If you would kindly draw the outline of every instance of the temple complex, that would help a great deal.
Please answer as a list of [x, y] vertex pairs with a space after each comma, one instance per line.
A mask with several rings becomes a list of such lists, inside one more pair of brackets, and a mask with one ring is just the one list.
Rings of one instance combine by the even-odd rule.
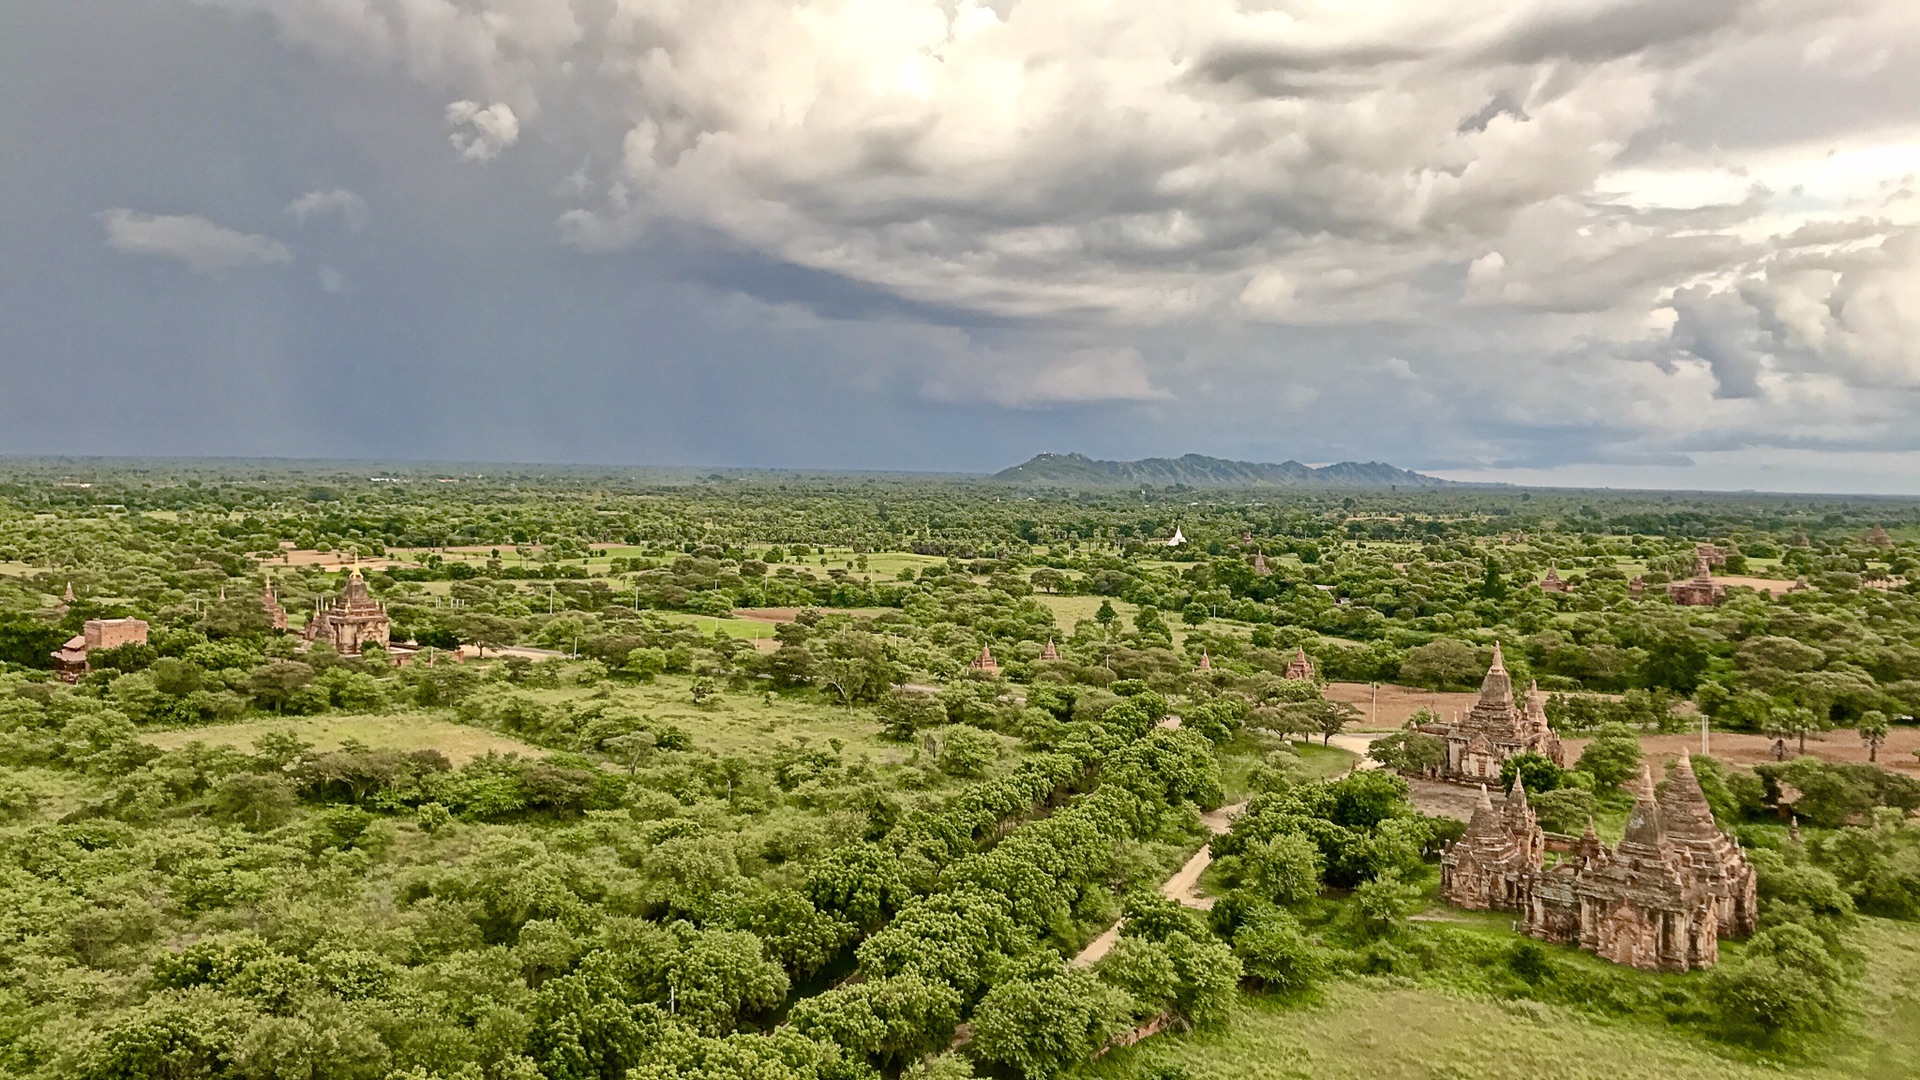
[[1623, 840], [1610, 850], [1600, 842], [1590, 823], [1583, 837], [1554, 845], [1564, 856], [1546, 866], [1547, 839], [1536, 823], [1519, 780], [1497, 812], [1484, 791], [1465, 833], [1442, 857], [1442, 900], [1473, 910], [1519, 911], [1521, 931], [1542, 940], [1576, 946], [1610, 961], [1648, 970], [1685, 971], [1717, 963], [1717, 940], [1752, 934], [1757, 920], [1756, 877], [1740, 849], [1714, 822], [1688, 758], [1682, 754], [1664, 793], [1656, 797], [1650, 773], [1644, 769]]
[[1500, 646], [1496, 643], [1491, 666], [1485, 676], [1478, 701], [1455, 722], [1427, 724], [1420, 731], [1444, 739], [1447, 753], [1439, 774], [1442, 779], [1485, 782], [1499, 779], [1501, 765], [1509, 758], [1529, 751], [1540, 754], [1564, 767], [1564, 754], [1559, 737], [1552, 731], [1544, 711], [1544, 698], [1535, 682], [1530, 686], [1523, 703], [1516, 704]]
[[1669, 583], [1667, 587], [1670, 596], [1676, 604], [1683, 606], [1715, 606], [1724, 599], [1725, 587], [1713, 581], [1711, 574], [1712, 557], [1708, 552], [1708, 545], [1697, 549], [1693, 576], [1687, 580]]
[[1544, 577], [1536, 584], [1541, 591], [1552, 593], [1570, 593], [1570, 585], [1557, 575], [1557, 568], [1551, 566]]
[[997, 675], [999, 671], [997, 663], [990, 651], [990, 647], [983, 644], [982, 651], [968, 664], [968, 670], [972, 672], [978, 672], [990, 675]]
[[1315, 679], [1315, 668], [1311, 660], [1304, 651], [1304, 647], [1297, 647], [1296, 656], [1289, 664], [1283, 673], [1283, 678], [1310, 681]]
[[1876, 524], [1868, 532], [1865, 539], [1868, 544], [1874, 547], [1882, 549], [1889, 549], [1895, 546], [1892, 539], [1883, 526]]
[[371, 599], [367, 584], [356, 566], [348, 576], [341, 595], [330, 605], [318, 606], [302, 631], [302, 638], [310, 644], [325, 640], [343, 655], [358, 655], [364, 646], [374, 644], [385, 648], [390, 642], [390, 621], [383, 604]]
[[1050, 636], [1038, 658], [1041, 662], [1058, 661], [1060, 657], [1054, 641]]
[[110, 649], [126, 645], [147, 643], [149, 627], [145, 621], [137, 618], [91, 619], [83, 624], [82, 633], [71, 638], [59, 649], [52, 652], [57, 677], [68, 683], [77, 683], [90, 671], [89, 654], [94, 651]]

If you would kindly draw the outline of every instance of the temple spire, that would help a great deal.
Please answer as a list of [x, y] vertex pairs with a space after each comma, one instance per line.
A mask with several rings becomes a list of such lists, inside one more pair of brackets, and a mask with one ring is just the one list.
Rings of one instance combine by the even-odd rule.
[[1636, 847], [1648, 852], [1659, 852], [1664, 846], [1664, 833], [1649, 766], [1643, 765], [1640, 781], [1635, 788], [1636, 801], [1629, 817], [1620, 848]]
[[1493, 652], [1492, 661], [1482, 684], [1480, 699], [1482, 705], [1502, 707], [1510, 707], [1513, 701], [1511, 680], [1505, 666], [1503, 654], [1500, 644], [1496, 642]]

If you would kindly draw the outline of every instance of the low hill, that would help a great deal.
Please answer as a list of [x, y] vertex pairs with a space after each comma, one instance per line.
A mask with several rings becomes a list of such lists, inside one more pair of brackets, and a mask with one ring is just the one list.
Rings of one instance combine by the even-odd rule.
[[1376, 462], [1343, 462], [1314, 468], [1292, 460], [1278, 464], [1243, 462], [1190, 454], [1175, 458], [1151, 458], [1134, 461], [1097, 460], [1078, 453], [1062, 454], [1042, 453], [1024, 463], [994, 474], [994, 479], [1010, 483], [1079, 487], [1169, 486], [1212, 487], [1300, 487], [1362, 489], [1401, 487], [1430, 488], [1453, 486], [1452, 482]]

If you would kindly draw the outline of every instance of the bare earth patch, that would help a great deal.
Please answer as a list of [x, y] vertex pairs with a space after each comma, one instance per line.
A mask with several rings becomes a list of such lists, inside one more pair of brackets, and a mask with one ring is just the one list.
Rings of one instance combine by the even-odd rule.
[[1353, 704], [1361, 710], [1360, 726], [1379, 728], [1399, 728], [1420, 708], [1432, 708], [1443, 719], [1451, 719], [1455, 713], [1467, 711], [1479, 698], [1476, 693], [1430, 691], [1396, 684], [1379, 684], [1376, 712], [1374, 691], [1368, 683], [1346, 682], [1329, 682], [1325, 688], [1325, 696], [1330, 700]]
[[[1709, 740], [1710, 755], [1731, 765], [1747, 766], [1774, 761], [1773, 740], [1761, 735], [1713, 732]], [[1829, 762], [1868, 763], [1868, 752], [1854, 730], [1840, 729], [1807, 738], [1805, 755]], [[1914, 755], [1920, 748], [1920, 727], [1895, 727], [1878, 753], [1878, 765], [1900, 774], [1920, 777], [1920, 759]], [[1686, 734], [1642, 736], [1643, 754], [1662, 766], [1682, 753], [1697, 754], [1700, 750], [1700, 735], [1696, 732]], [[1576, 761], [1589, 739], [1572, 737], [1563, 741], [1569, 766]], [[1788, 758], [1800, 756], [1797, 739], [1788, 739]]]

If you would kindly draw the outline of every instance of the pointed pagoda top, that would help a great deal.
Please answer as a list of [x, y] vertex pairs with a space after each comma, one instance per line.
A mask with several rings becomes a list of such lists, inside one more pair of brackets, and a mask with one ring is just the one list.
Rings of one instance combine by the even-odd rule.
[[1635, 789], [1636, 801], [1630, 814], [1620, 847], [1624, 849], [1632, 846], [1648, 853], [1658, 853], [1664, 846], [1664, 832], [1651, 778], [1650, 767], [1643, 765], [1641, 778]]
[[1486, 787], [1483, 783], [1479, 789], [1478, 801], [1471, 815], [1466, 829], [1462, 835], [1462, 840], [1489, 839], [1497, 839], [1504, 831], [1502, 819], [1499, 813], [1495, 810], [1487, 791]]
[[1480, 695], [1480, 704], [1508, 707], [1512, 705], [1512, 689], [1510, 677], [1505, 667], [1501, 646], [1496, 642], [1493, 653], [1492, 662], [1484, 679]]
[[72, 583], [68, 582], [65, 589], [64, 596], [64, 601], [71, 604], [76, 599]]
[[1526, 807], [1527, 801], [1524, 785], [1524, 778], [1523, 773], [1516, 769], [1513, 784], [1506, 796], [1506, 803], [1510, 806]]
[[1264, 558], [1264, 552], [1262, 551], [1257, 553], [1253, 565], [1254, 573], [1258, 576], [1269, 576], [1270, 570]]
[[1690, 839], [1712, 839], [1720, 834], [1690, 761], [1690, 756], [1683, 751], [1679, 756], [1672, 776], [1660, 801], [1662, 821], [1666, 831], [1675, 836]]
[[1550, 563], [1550, 567], [1546, 575], [1544, 580], [1557, 581], [1559, 580], [1557, 573], [1557, 566]]
[[1212, 670], [1212, 664], [1207, 650], [1203, 646], [1203, 653], [1198, 665], [1198, 669], [1202, 671], [1208, 671]]
[[1050, 636], [1038, 659], [1044, 661], [1053, 661], [1059, 659], [1059, 655], [1054, 641]]
[[970, 670], [983, 671], [997, 674], [998, 665], [991, 653], [989, 645], [983, 644], [981, 652], [969, 665]]

